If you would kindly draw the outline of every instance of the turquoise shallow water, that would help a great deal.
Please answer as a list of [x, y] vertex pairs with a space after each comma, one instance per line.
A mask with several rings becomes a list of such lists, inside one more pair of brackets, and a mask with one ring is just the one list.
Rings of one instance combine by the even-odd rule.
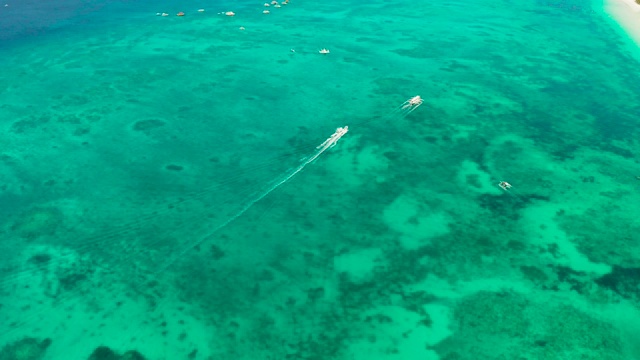
[[[640, 359], [640, 305], [638, 125], [640, 81], [634, 49], [599, 9], [577, 1], [371, 2], [311, 3], [294, 0], [278, 9], [244, 1], [69, 3], [48, 7], [24, 1], [0, 8], [0, 121], [3, 147], [0, 151], [0, 359]], [[349, 133], [292, 177], [338, 127], [348, 125]], [[400, 106], [418, 93], [425, 102], [411, 113]], [[504, 192], [496, 184], [507, 180], [514, 188]]]

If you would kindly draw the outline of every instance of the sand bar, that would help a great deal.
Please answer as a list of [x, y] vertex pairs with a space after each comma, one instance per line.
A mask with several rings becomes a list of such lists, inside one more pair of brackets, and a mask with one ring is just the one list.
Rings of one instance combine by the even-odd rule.
[[639, 46], [640, 44], [640, 4], [638, 4], [633, 0], [604, 0], [604, 9], [629, 35]]

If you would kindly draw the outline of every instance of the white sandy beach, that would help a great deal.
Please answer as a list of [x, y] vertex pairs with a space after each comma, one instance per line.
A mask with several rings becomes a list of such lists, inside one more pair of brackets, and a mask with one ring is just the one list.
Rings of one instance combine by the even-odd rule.
[[635, 0], [604, 0], [604, 8], [606, 13], [610, 15], [633, 40], [640, 46], [640, 4], [635, 3]]

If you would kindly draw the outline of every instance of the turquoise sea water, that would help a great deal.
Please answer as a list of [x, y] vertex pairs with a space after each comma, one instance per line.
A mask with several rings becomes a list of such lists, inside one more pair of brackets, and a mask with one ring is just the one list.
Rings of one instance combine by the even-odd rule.
[[[164, 2], [12, 3], [0, 8], [0, 117], [2, 147], [0, 151], [0, 359], [450, 359], [640, 359], [640, 190], [638, 104], [640, 77], [633, 47], [599, 9], [585, 2], [565, 1], [309, 2], [294, 0], [263, 15], [263, 2], [203, 1]], [[349, 131], [337, 144], [284, 183], [338, 127], [349, 125]], [[409, 114], [400, 105], [417, 94], [425, 103]], [[504, 192], [496, 184], [507, 180], [514, 188]]]

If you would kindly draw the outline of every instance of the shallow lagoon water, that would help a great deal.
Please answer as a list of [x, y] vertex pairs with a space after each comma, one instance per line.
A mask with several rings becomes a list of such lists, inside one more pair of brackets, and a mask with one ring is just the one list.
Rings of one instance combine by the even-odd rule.
[[[236, 2], [98, 3], [45, 10], [25, 1], [0, 9], [4, 32], [0, 54], [0, 115], [2, 130], [0, 212], [1, 216], [0, 358], [14, 359], [16, 353], [30, 351], [34, 359], [81, 359], [135, 351], [147, 359], [568, 359], [640, 359], [638, 271], [639, 196], [637, 95], [640, 89], [633, 49], [599, 10], [584, 3], [525, 2], [315, 3], [294, 1], [265, 15], [263, 3]], [[226, 226], [220, 227], [298, 167], [337, 127], [348, 125], [350, 130], [338, 144]], [[396, 111], [400, 104], [418, 93], [426, 102], [409, 115]], [[496, 186], [503, 179], [514, 186], [508, 193]], [[231, 9], [236, 17], [217, 14]], [[26, 27], [19, 17], [34, 20]]]

